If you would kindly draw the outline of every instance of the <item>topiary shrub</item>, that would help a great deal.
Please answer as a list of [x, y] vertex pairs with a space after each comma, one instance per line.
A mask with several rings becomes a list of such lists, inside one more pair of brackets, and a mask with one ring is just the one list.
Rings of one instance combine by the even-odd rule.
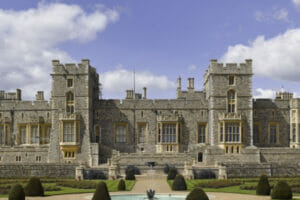
[[25, 193], [23, 187], [19, 184], [17, 184], [13, 186], [9, 193], [8, 200], [25, 200]]
[[141, 174], [139, 168], [133, 165], [128, 165], [130, 166], [127, 166], [125, 170], [125, 175], [127, 172], [127, 171], [132, 169], [133, 170], [135, 175], [140, 175]]
[[256, 195], [270, 195], [270, 188], [271, 190], [270, 185], [268, 179], [269, 178], [265, 175], [261, 175], [259, 182], [256, 188]]
[[96, 186], [96, 190], [93, 196], [92, 200], [111, 200], [107, 187], [107, 186], [105, 182], [99, 182]]
[[25, 188], [25, 192], [26, 196], [44, 196], [44, 189], [39, 178], [35, 177], [31, 177], [29, 181]]
[[167, 174], [168, 174], [170, 167], [168, 164], [165, 164], [163, 170], [164, 173]]
[[121, 179], [118, 184], [118, 191], [125, 191], [126, 189], [125, 181], [122, 179]]
[[208, 196], [206, 194], [201, 188], [197, 187], [196, 187], [187, 195], [186, 200], [209, 200]]
[[172, 168], [169, 168], [167, 179], [168, 180], [174, 180], [177, 174], [178, 173], [176, 168], [174, 167], [170, 167]]
[[125, 181], [126, 180], [135, 180], [135, 174], [134, 169], [128, 169], [126, 173]]
[[282, 199], [287, 200], [292, 199], [293, 196], [291, 188], [285, 181], [279, 181], [274, 187], [272, 191], [271, 198], [274, 199]]
[[183, 176], [181, 175], [177, 175], [174, 180], [172, 187], [172, 190], [177, 190], [175, 191], [182, 190], [187, 190], [187, 188], [185, 180]]

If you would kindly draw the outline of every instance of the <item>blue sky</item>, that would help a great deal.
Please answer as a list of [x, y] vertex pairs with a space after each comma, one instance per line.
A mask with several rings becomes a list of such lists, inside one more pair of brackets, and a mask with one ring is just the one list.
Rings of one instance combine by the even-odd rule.
[[125, 94], [124, 90], [132, 88], [132, 70], [136, 70], [137, 88], [138, 92], [143, 86], [148, 86], [148, 96], [154, 98], [175, 98], [175, 82], [179, 74], [182, 78], [185, 87], [187, 77], [195, 77], [196, 89], [202, 89], [202, 77], [212, 57], [225, 62], [241, 62], [247, 58], [252, 58], [254, 67], [253, 92], [256, 97], [272, 97], [283, 85], [287, 90], [296, 92], [297, 97], [300, 92], [299, 86], [300, 74], [300, 0], [254, 0], [250, 1], [226, 0], [208, 0], [204, 1], [194, 0], [183, 1], [175, 0], [154, 0], [150, 1], [142, 0], [127, 0], [85, 1], [81, 0], [57, 1], [23, 1], [11, 0], [0, 2], [0, 54], [0, 77], [2, 81], [2, 88], [6, 90], [23, 89], [24, 98], [31, 99], [37, 90], [43, 89], [49, 97], [50, 85], [51, 60], [59, 58], [64, 62], [80, 62], [81, 58], [89, 58], [92, 64], [100, 74], [104, 98], [123, 98]]

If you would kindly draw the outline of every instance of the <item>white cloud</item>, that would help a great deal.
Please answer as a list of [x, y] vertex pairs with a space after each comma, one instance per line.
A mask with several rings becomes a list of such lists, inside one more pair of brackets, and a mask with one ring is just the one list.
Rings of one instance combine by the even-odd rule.
[[229, 46], [226, 53], [222, 56], [221, 60], [224, 62], [244, 62], [244, 59], [249, 58], [253, 58], [253, 69], [255, 74], [258, 75], [284, 80], [300, 81], [299, 76], [300, 78], [300, 29], [291, 29], [293, 30], [288, 30], [284, 33], [266, 40], [264, 36], [258, 36], [255, 40], [251, 42], [247, 45], [239, 44], [233, 46]]
[[259, 89], [255, 89], [254, 96], [254, 98], [271, 98], [271, 99], [275, 98], [276, 92], [276, 91], [271, 89], [267, 89], [257, 88]]
[[[129, 89], [133, 89], [134, 72], [123, 68], [119, 65], [115, 70], [105, 72], [100, 75], [100, 81], [103, 87], [102, 91], [105, 98], [109, 97], [112, 98], [125, 98], [125, 91]], [[175, 95], [176, 84], [168, 79], [167, 76], [161, 75], [155, 75], [150, 72], [146, 71], [135, 71], [135, 78], [136, 92], [141, 92], [143, 87], [147, 87], [148, 93], [147, 91], [149, 97], [155, 93], [156, 95], [172, 91]]]
[[293, 5], [300, 6], [300, 0], [293, 0], [291, 1], [295, 4]]
[[44, 3], [40, 3], [37, 8], [33, 8], [26, 10], [17, 11], [0, 9], [0, 70], [1, 88], [8, 90], [15, 90], [15, 88], [21, 88], [25, 98], [33, 98], [37, 90], [45, 90], [48, 98], [51, 84], [50, 85], [51, 59], [59, 59], [63, 62], [69, 62], [74, 60], [67, 53], [59, 48], [59, 45], [67, 41], [87, 42], [92, 40], [96, 37], [98, 33], [104, 31], [108, 24], [117, 21], [119, 16], [118, 11], [100, 7], [92, 12], [87, 13], [79, 5], [69, 5], [61, 3], [54, 3], [50, 4]]
[[288, 13], [287, 9], [283, 8], [279, 10], [272, 10], [271, 12], [267, 12], [257, 11], [254, 13], [254, 18], [259, 22], [266, 22], [279, 21], [290, 22], [288, 17]]
[[191, 72], [196, 70], [197, 68], [197, 66], [193, 64], [192, 64], [188, 66], [188, 71], [192, 71]]

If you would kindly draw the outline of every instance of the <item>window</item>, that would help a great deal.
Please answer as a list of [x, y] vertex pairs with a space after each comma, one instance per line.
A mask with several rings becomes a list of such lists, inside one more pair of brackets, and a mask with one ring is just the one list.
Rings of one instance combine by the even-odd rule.
[[255, 143], [259, 143], [260, 141], [260, 136], [259, 133], [260, 135], [259, 129], [259, 125], [258, 124], [254, 124], [253, 127], [253, 142]]
[[234, 85], [235, 84], [234, 81], [234, 76], [233, 75], [229, 75], [229, 85]]
[[32, 127], [31, 125], [31, 144], [38, 144], [39, 143], [39, 139], [38, 126], [37, 125], [33, 125]]
[[239, 123], [226, 123], [225, 126], [225, 142], [240, 142], [240, 128]]
[[40, 162], [41, 160], [41, 156], [36, 156], [36, 162]]
[[221, 123], [220, 126], [220, 142], [223, 142], [224, 140], [223, 126], [223, 123]]
[[0, 126], [0, 142], [1, 146], [3, 144], [5, 144], [5, 139], [4, 126]]
[[73, 87], [73, 79], [67, 79], [67, 87]]
[[26, 144], [27, 143], [26, 140], [26, 126], [20, 126], [20, 130], [19, 135], [20, 133], [20, 139], [19, 143], [22, 144]]
[[125, 124], [118, 124], [116, 127], [116, 137], [115, 139], [116, 143], [126, 143], [127, 141], [127, 125]]
[[176, 143], [176, 124], [163, 124], [163, 125], [162, 142], [165, 143]]
[[235, 108], [236, 110], [235, 106], [236, 102], [235, 95], [235, 91], [231, 90], [230, 91], [229, 90], [227, 95], [228, 105], [228, 112], [231, 113], [235, 112]]
[[72, 92], [68, 92], [66, 95], [66, 111], [69, 113], [74, 113], [74, 96]]
[[51, 125], [50, 127], [49, 125], [45, 127], [45, 131], [44, 144], [49, 144], [50, 140], [51, 129]]
[[204, 153], [200, 152], [198, 154], [198, 162], [203, 162], [203, 154]]
[[270, 143], [274, 144], [277, 143], [277, 125], [275, 125], [271, 124], [270, 127], [270, 131], [269, 129], [270, 133]]
[[75, 133], [74, 122], [64, 122], [63, 127], [63, 142], [75, 142]]
[[21, 156], [16, 156], [16, 160], [17, 162], [21, 162]]
[[205, 143], [206, 141], [206, 125], [204, 124], [200, 124], [198, 127], [198, 143]]
[[254, 118], [257, 118], [257, 112], [258, 111], [254, 110]]
[[64, 154], [64, 158], [75, 158], [75, 152], [73, 151], [65, 151]]
[[139, 124], [138, 127], [138, 143], [145, 143], [146, 133], [146, 124]]
[[100, 129], [98, 125], [96, 127], [96, 131], [95, 129], [96, 133], [96, 138], [95, 136], [96, 143], [99, 143], [100, 139]]

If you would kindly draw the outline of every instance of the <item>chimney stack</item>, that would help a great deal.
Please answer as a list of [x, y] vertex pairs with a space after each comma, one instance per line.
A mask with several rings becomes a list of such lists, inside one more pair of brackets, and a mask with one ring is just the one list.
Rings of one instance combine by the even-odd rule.
[[147, 93], [146, 95], [147, 88], [145, 87], [143, 87], [143, 99], [146, 99], [147, 97]]
[[133, 99], [134, 95], [133, 97], [134, 93], [133, 95], [134, 91], [132, 90], [126, 90], [126, 99]]
[[181, 90], [181, 79], [180, 75], [177, 79], [177, 89], [180, 90]]
[[188, 90], [194, 90], [194, 78], [188, 78]]
[[36, 95], [36, 101], [44, 101], [44, 92], [42, 91], [38, 91]]

